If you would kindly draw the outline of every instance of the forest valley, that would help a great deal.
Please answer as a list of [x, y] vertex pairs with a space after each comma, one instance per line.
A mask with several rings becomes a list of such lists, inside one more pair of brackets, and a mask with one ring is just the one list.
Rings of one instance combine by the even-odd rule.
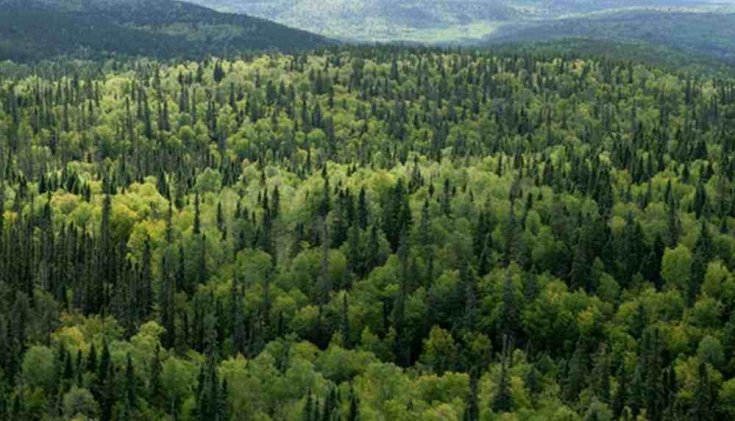
[[0, 419], [15, 420], [452, 420], [710, 420], [735, 418], [735, 80], [697, 78], [630, 62], [560, 56], [381, 47], [336, 47], [304, 54], [265, 53], [233, 59], [159, 62], [151, 60], [61, 61], [32, 67], [3, 63], [0, 70]]

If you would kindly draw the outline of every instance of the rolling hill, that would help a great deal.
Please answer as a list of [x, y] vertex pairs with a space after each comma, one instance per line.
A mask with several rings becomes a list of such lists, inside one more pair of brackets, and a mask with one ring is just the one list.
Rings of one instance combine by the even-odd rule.
[[65, 1], [59, 0], [0, 0], [0, 59], [35, 60], [64, 56], [88, 58], [115, 55], [167, 58], [196, 58], [211, 55], [223, 55], [271, 49], [290, 51], [308, 49], [331, 43], [323, 37], [250, 16], [222, 13], [201, 6], [169, 0], [104, 0], [100, 1], [80, 0]]
[[269, 19], [295, 27], [338, 38], [361, 41], [430, 41], [482, 36], [499, 23], [520, 19], [529, 12], [502, 0], [407, 0], [403, 1], [383, 0], [187, 0], [223, 11], [244, 13]]
[[402, 1], [384, 0], [186, 0], [222, 11], [247, 14], [264, 18], [302, 29], [333, 37], [362, 41], [465, 42], [480, 39], [507, 27], [516, 27], [519, 23], [543, 21], [602, 12], [637, 9], [686, 8], [719, 7], [717, 2], [704, 0], [467, 0], [406, 0]]
[[704, 0], [411, 0], [398, 2], [385, 0], [189, 0], [223, 11], [250, 14], [306, 30], [351, 41], [386, 42], [404, 41], [445, 45], [464, 45], [510, 49], [537, 48], [539, 43], [551, 44], [539, 48], [556, 52], [589, 53], [604, 53], [622, 57], [631, 51], [641, 61], [673, 68], [685, 67], [690, 70], [720, 71], [735, 62], [735, 5], [732, 1]]
[[628, 10], [559, 19], [523, 22], [513, 26], [509, 25], [501, 28], [486, 39], [491, 44], [542, 42], [560, 41], [574, 39], [621, 42], [646, 47], [650, 50], [667, 49], [688, 55], [692, 60], [696, 58], [708, 58], [731, 64], [735, 64], [735, 13], [694, 12], [655, 10]]

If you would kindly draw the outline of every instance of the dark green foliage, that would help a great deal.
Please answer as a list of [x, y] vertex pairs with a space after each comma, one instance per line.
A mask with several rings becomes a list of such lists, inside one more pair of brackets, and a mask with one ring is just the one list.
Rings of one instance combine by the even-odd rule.
[[[86, 58], [93, 58], [118, 55], [123, 56], [143, 56], [163, 58], [185, 57], [190, 58], [247, 52], [277, 48], [288, 51], [311, 48], [329, 43], [321, 37], [249, 16], [218, 13], [213, 10], [187, 3], [165, 0], [126, 0], [83, 2], [69, 2], [57, 0], [1, 0], [0, 5], [0, 58], [27, 61], [36, 61], [62, 55]], [[221, 68], [213, 75], [218, 82], [224, 74]]]
[[732, 178], [735, 149], [729, 146], [735, 115], [735, 84], [729, 79], [695, 79], [628, 62], [387, 48], [338, 49], [295, 56], [273, 54], [233, 61], [224, 58], [199, 62], [112, 61], [104, 65], [0, 66], [0, 413], [10, 419], [72, 418], [77, 414], [104, 419], [260, 419], [461, 418], [473, 421], [516, 411], [541, 420], [561, 415], [592, 419], [726, 419], [730, 415], [735, 342]]
[[500, 376], [498, 382], [497, 390], [492, 402], [492, 410], [495, 412], [510, 412], [513, 407], [513, 399], [510, 388], [510, 381], [508, 372], [507, 361], [504, 360], [501, 364]]
[[[571, 51], [587, 54], [604, 51], [612, 57], [623, 59], [633, 58], [678, 69], [685, 68], [698, 72], [728, 72], [733, 60], [733, 34], [729, 30], [735, 21], [735, 14], [730, 10], [700, 10], [636, 8], [625, 10], [626, 2], [615, 2], [614, 6], [622, 9], [587, 15], [569, 16], [561, 19], [535, 20], [508, 25], [487, 37], [489, 43], [512, 43], [504, 48], [530, 48], [520, 43], [538, 42], [537, 48], [543, 51]], [[609, 6], [613, 3], [591, 1], [586, 3]], [[568, 2], [573, 4], [575, 14], [579, 12], [578, 2]], [[653, 2], [643, 2], [649, 5]]]

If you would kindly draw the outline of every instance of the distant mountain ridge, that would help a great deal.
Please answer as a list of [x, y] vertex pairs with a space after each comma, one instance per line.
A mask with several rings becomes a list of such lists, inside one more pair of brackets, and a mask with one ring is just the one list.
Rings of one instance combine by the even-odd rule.
[[187, 0], [223, 11], [248, 14], [269, 19], [295, 27], [349, 40], [368, 41], [421, 40], [415, 33], [457, 26], [470, 25], [477, 21], [494, 22], [503, 22], [520, 18], [525, 12], [501, 0], [324, 0]]
[[401, 0], [184, 0], [203, 4], [218, 10], [249, 14], [266, 18], [295, 27], [351, 41], [401, 42], [492, 47], [554, 43], [554, 51], [559, 51], [566, 39], [570, 52], [588, 52], [595, 47], [602, 48], [597, 52], [605, 54], [610, 47], [621, 52], [630, 47], [640, 57], [654, 63], [661, 62], [661, 56], [690, 57], [701, 67], [721, 68], [715, 61], [731, 67], [735, 65], [735, 0]]
[[35, 60], [64, 55], [78, 57], [96, 57], [108, 55], [147, 56], [161, 58], [192, 58], [273, 49], [288, 51], [301, 50], [331, 44], [325, 37], [294, 29], [256, 17], [218, 12], [198, 5], [169, 0], [0, 0], [0, 59]]
[[719, 13], [652, 10], [640, 10], [625, 10], [601, 14], [561, 19], [527, 22], [514, 26], [507, 26], [488, 36], [483, 44], [494, 45], [509, 43], [545, 42], [568, 39], [582, 39], [631, 43], [650, 46], [654, 49], [663, 47], [692, 56], [709, 57], [735, 66], [735, 13]]
[[713, 6], [717, 1], [698, 0], [399, 0], [185, 0], [223, 11], [247, 14], [264, 18], [302, 29], [340, 38], [362, 41], [459, 41], [482, 38], [505, 26], [527, 21], [553, 19], [599, 12], [632, 8], [691, 7]]

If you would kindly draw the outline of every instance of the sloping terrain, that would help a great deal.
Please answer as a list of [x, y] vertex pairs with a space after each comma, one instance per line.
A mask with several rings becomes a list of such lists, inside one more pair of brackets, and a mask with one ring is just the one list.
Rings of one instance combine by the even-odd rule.
[[0, 0], [0, 59], [35, 60], [64, 55], [79, 57], [94, 57], [110, 55], [193, 58], [211, 55], [233, 54], [248, 51], [274, 49], [289, 51], [311, 48], [329, 43], [325, 38], [258, 18], [218, 12], [196, 5], [168, 0], [50, 1], [36, 1]]
[[735, 63], [735, 13], [722, 13], [667, 11], [656, 10], [632, 10], [590, 16], [532, 22], [528, 22], [513, 26], [504, 26], [486, 39], [492, 43], [553, 41], [572, 38], [644, 44], [654, 48], [664, 47], [688, 54], [704, 55], [719, 60]]
[[526, 12], [503, 0], [407, 0], [403, 1], [379, 0], [189, 0], [218, 10], [249, 14], [266, 18], [295, 27], [339, 38], [364, 41], [392, 41], [397, 40], [420, 41], [434, 41], [484, 35], [498, 22], [506, 22], [522, 18]]
[[506, 27], [516, 27], [519, 23], [586, 15], [594, 13], [645, 8], [685, 8], [714, 7], [720, 3], [703, 0], [473, 0], [406, 0], [402, 1], [384, 0], [186, 0], [222, 11], [247, 14], [261, 17], [295, 27], [329, 36], [352, 40], [371, 41], [463, 42], [484, 37]]

